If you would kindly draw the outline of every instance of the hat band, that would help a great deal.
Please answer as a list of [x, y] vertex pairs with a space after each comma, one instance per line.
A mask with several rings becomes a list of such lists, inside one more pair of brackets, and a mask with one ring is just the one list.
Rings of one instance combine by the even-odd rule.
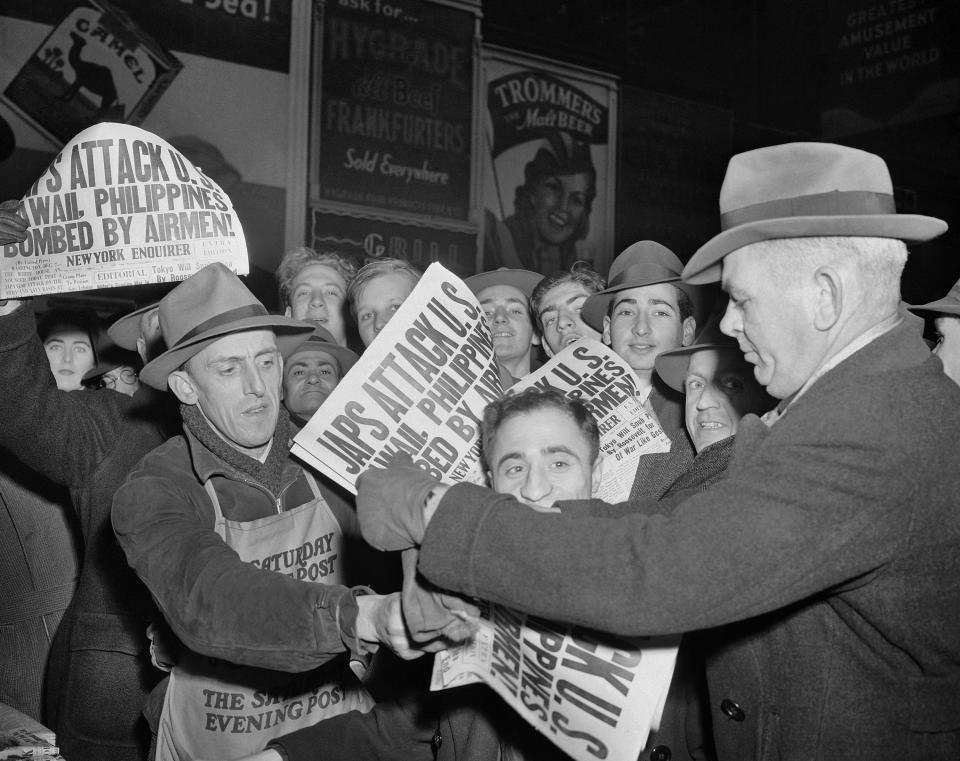
[[868, 215], [895, 214], [896, 210], [894, 198], [891, 194], [863, 191], [831, 191], [829, 192], [774, 200], [739, 208], [721, 214], [721, 229], [726, 230], [743, 224], [777, 218], [824, 216]]
[[255, 303], [225, 311], [201, 323], [183, 335], [171, 349], [177, 348], [188, 341], [205, 332], [239, 320], [254, 317], [268, 316], [268, 311], [260, 303]]

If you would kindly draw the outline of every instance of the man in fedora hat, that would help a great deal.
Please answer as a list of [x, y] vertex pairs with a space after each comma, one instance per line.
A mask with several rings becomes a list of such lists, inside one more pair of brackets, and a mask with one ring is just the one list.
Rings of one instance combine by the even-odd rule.
[[926, 304], [910, 306], [910, 310], [924, 316], [933, 317], [937, 340], [933, 352], [943, 363], [944, 373], [960, 386], [960, 281], [958, 281], [943, 298]]
[[465, 284], [477, 296], [493, 339], [494, 353], [501, 371], [501, 378], [507, 387], [533, 370], [533, 347], [541, 343], [533, 322], [530, 306], [531, 293], [543, 277], [538, 273], [526, 270], [502, 268], [465, 278]]
[[[148, 647], [147, 626], [160, 616], [146, 589], [128, 566], [110, 528], [110, 513], [114, 494], [132, 466], [166, 439], [164, 409], [151, 389], [141, 388], [131, 397], [107, 389], [73, 393], [58, 390], [38, 336], [32, 301], [10, 300], [0, 305], [0, 381], [5, 392], [0, 395], [0, 444], [31, 468], [58, 484], [69, 486], [83, 541], [83, 550], [75, 593], [52, 642], [46, 674], [44, 723], [56, 732], [58, 746], [72, 758], [106, 758], [128, 761], [142, 761], [148, 754], [150, 733], [142, 714], [142, 706], [161, 675], [146, 665]], [[50, 519], [41, 532], [31, 532], [31, 543], [46, 542], [36, 558], [46, 564], [69, 566], [66, 547], [51, 542], [55, 529]], [[73, 585], [44, 589], [39, 583], [29, 604], [32, 612], [66, 608]], [[122, 347], [134, 350], [141, 332], [139, 314], [111, 325], [110, 336]], [[25, 236], [26, 224], [18, 224], [15, 202], [7, 212], [0, 211], [0, 244], [16, 242]], [[57, 578], [52, 570], [35, 576], [40, 583]], [[141, 358], [150, 358], [145, 335]], [[14, 600], [7, 598], [7, 610], [15, 613]], [[113, 328], [122, 327], [119, 339]], [[30, 520], [42, 519], [38, 512]]]
[[359, 358], [353, 351], [339, 344], [329, 332], [318, 326], [305, 340], [284, 356], [282, 395], [283, 403], [295, 424], [302, 427], [316, 411]]
[[693, 460], [693, 449], [685, 431], [682, 395], [658, 380], [654, 371], [656, 358], [663, 353], [690, 344], [696, 332], [696, 306], [700, 298], [699, 288], [683, 283], [680, 278], [683, 265], [671, 250], [653, 241], [638, 241], [621, 252], [612, 263], [607, 287], [585, 300], [581, 314], [584, 322], [602, 333], [603, 340], [631, 366], [638, 381], [641, 401], [657, 418], [670, 443], [669, 452], [647, 454], [640, 458], [631, 493], [632, 500], [647, 496], [657, 498]]
[[215, 262], [187, 279], [160, 301], [158, 317], [167, 349], [142, 368], [141, 380], [156, 389], [168, 386], [180, 402], [185, 431], [145, 457], [114, 496], [113, 526], [130, 565], [151, 591], [181, 647], [165, 691], [157, 741], [159, 759], [232, 757], [260, 749], [271, 736], [350, 709], [367, 709], [371, 703], [347, 665], [346, 653], [366, 653], [384, 641], [401, 650], [405, 642], [397, 594], [385, 597], [341, 585], [341, 536], [356, 520], [351, 508], [289, 457], [290, 419], [280, 405], [282, 356], [299, 347], [315, 325], [269, 314], [232, 272]]
[[[369, 469], [359, 479], [358, 510], [366, 539], [381, 549], [420, 545], [419, 572], [446, 589], [496, 600], [529, 612], [625, 635], [654, 635], [709, 628], [713, 649], [706, 663], [715, 738], [720, 759], [956, 759], [960, 753], [960, 515], [955, 506], [960, 487], [960, 393], [900, 310], [899, 278], [906, 258], [906, 244], [929, 240], [947, 229], [940, 219], [896, 213], [889, 171], [880, 157], [831, 143], [794, 143], [751, 151], [731, 158], [720, 197], [722, 232], [696, 251], [683, 276], [694, 284], [719, 280], [731, 298], [720, 328], [736, 339], [757, 380], [781, 403], [773, 414], [741, 419], [725, 478], [661, 516], [630, 514], [611, 519], [529, 513], [477, 486], [412, 484], [424, 475], [400, 469]], [[581, 577], [565, 572], [572, 566], [613, 582], [599, 586], [589, 599], [576, 599]], [[387, 503], [379, 496], [385, 478], [401, 493], [427, 495], [424, 500]], [[513, 578], [531, 582], [516, 591]]]

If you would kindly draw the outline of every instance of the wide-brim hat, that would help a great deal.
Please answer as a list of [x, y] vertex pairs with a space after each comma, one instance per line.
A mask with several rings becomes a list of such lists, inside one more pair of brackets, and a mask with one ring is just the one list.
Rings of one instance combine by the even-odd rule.
[[628, 289], [663, 283], [673, 284], [689, 296], [696, 307], [700, 299], [699, 289], [681, 281], [682, 262], [670, 249], [654, 241], [645, 240], [634, 243], [619, 254], [612, 263], [609, 270], [608, 287], [584, 300], [581, 311], [581, 319], [597, 331], [603, 331], [603, 317], [607, 315], [615, 293]]
[[475, 295], [479, 295], [483, 290], [492, 286], [503, 285], [513, 286], [525, 294], [529, 301], [535, 287], [544, 278], [542, 274], [522, 269], [512, 269], [503, 267], [468, 277], [463, 281]]
[[321, 351], [331, 356], [338, 364], [341, 373], [341, 377], [347, 373], [359, 359], [358, 355], [348, 348], [338, 344], [330, 333], [324, 328], [316, 326], [313, 332], [307, 338], [283, 355], [285, 362], [289, 362], [298, 354], [310, 351]]
[[303, 342], [304, 336], [313, 332], [315, 325], [269, 313], [232, 271], [220, 263], [212, 263], [185, 280], [167, 294], [159, 303], [159, 321], [162, 334], [168, 348], [145, 366], [140, 373], [141, 381], [157, 389], [166, 390], [168, 375], [210, 344], [228, 334], [255, 329], [272, 329], [276, 335], [277, 347], [283, 355]]
[[140, 320], [143, 314], [159, 308], [159, 302], [155, 302], [138, 309], [120, 318], [110, 325], [107, 332], [111, 340], [118, 346], [129, 351], [137, 352], [137, 340], [140, 335]]
[[943, 298], [926, 304], [916, 305], [908, 305], [908, 309], [915, 312], [924, 312], [955, 315], [960, 315], [960, 281], [958, 281]]
[[742, 357], [742, 353], [736, 340], [722, 333], [719, 328], [719, 319], [711, 319], [696, 337], [691, 345], [663, 352], [655, 358], [655, 370], [659, 377], [670, 387], [682, 393], [691, 355], [697, 352], [710, 349], [715, 350], [733, 352]]
[[886, 163], [878, 156], [861, 150], [828, 143], [798, 142], [758, 149], [732, 156], [720, 192], [720, 233], [699, 248], [683, 270], [684, 281], [695, 284], [718, 282], [721, 278], [721, 260], [728, 254], [749, 244], [772, 239], [824, 236], [853, 236], [892, 238], [911, 243], [927, 241], [943, 233], [947, 228], [945, 221], [927, 216], [896, 213], [892, 182]]

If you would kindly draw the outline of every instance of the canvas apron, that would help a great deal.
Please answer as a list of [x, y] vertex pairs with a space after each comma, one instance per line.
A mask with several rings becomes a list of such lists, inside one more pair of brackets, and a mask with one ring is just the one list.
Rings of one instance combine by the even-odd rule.
[[[157, 741], [157, 761], [187, 761], [191, 759], [234, 759], [262, 750], [270, 739], [351, 710], [368, 711], [374, 703], [342, 657], [329, 666], [300, 675], [237, 665], [184, 650], [172, 670], [164, 700]], [[204, 484], [216, 512], [215, 530], [245, 563], [283, 553], [279, 559], [280, 571], [320, 583], [339, 584], [341, 576], [341, 526], [318, 490], [315, 479], [305, 471], [314, 499], [296, 508], [253, 521], [239, 522], [225, 519], [210, 480]]]

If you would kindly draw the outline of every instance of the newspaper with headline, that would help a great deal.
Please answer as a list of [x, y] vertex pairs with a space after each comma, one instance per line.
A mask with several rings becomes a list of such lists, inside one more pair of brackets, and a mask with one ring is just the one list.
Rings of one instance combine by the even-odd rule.
[[249, 273], [245, 235], [230, 199], [220, 186], [166, 141], [147, 131], [131, 125], [105, 122], [86, 128], [66, 144], [21, 200], [19, 212], [29, 224], [25, 241], [0, 246], [0, 299], [33, 297], [39, 295], [184, 280], [209, 263], [220, 261], [238, 274]]
[[[478, 300], [458, 278], [438, 264], [432, 264], [403, 305], [294, 440], [293, 454], [355, 493], [357, 476], [369, 466], [383, 465], [399, 450], [407, 451], [418, 465], [442, 481], [485, 483], [480, 458], [479, 423], [485, 405], [504, 395], [490, 337]], [[473, 641], [437, 654], [430, 689], [442, 689], [480, 681], [486, 682], [537, 730], [578, 761], [601, 758], [611, 761], [635, 761], [650, 732], [658, 726], [674, 666], [678, 639], [626, 641], [532, 617], [500, 605], [482, 602], [478, 633]], [[508, 390], [511, 394], [533, 385], [552, 386], [583, 400], [595, 415], [601, 432], [602, 478], [596, 496], [611, 502], [627, 499], [640, 455], [669, 450], [670, 444], [656, 420], [637, 399], [638, 384], [631, 368], [603, 343], [581, 339]]]

